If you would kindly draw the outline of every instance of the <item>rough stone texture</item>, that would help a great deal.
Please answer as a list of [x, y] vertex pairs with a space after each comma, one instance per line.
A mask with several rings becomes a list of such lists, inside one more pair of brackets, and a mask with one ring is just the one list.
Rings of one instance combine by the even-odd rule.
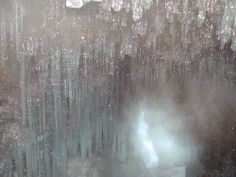
[[[69, 177], [79, 175], [73, 166], [79, 164], [79, 169], [92, 172], [85, 177], [96, 175], [111, 177], [116, 172], [120, 170], [121, 174], [135, 176], [131, 171], [123, 169], [122, 165], [131, 163], [132, 169], [140, 169], [140, 176], [153, 175], [143, 165], [133, 151], [132, 136], [132, 126], [138, 116], [139, 103], [143, 102], [152, 110], [161, 109], [168, 113], [167, 121], [173, 122], [177, 126], [170, 132], [179, 137], [181, 143], [188, 145], [189, 139], [193, 140], [195, 144], [192, 149], [198, 149], [197, 155], [188, 162], [182, 162], [176, 165], [188, 165], [187, 172], [195, 176], [200, 171], [202, 176], [214, 176], [231, 177], [235, 176], [236, 124], [236, 77], [235, 32], [236, 6], [234, 0], [161, 0], [157, 1], [125, 0], [104, 0], [100, 2], [91, 2], [83, 1], [84, 5], [77, 9], [66, 8], [66, 0], [43, 0], [39, 1], [25, 0], [0, 0], [0, 176], [37, 177]], [[92, 163], [95, 155], [97, 159], [103, 158], [104, 164]], [[197, 166], [202, 166], [196, 173], [190, 170]], [[104, 167], [107, 162], [112, 166], [108, 170]], [[181, 122], [182, 126], [178, 127], [177, 121]], [[90, 171], [94, 164], [96, 170]], [[102, 157], [104, 153], [110, 158]]]

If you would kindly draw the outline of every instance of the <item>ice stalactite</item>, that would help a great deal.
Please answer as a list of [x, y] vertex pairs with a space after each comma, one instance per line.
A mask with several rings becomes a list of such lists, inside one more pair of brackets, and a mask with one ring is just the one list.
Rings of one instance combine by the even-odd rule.
[[3, 18], [1, 18], [0, 23], [0, 32], [1, 30], [0, 35], [0, 40], [1, 38], [0, 43], [0, 51], [1, 59], [4, 60], [6, 56], [6, 48], [7, 50], [6, 45], [6, 20]]
[[207, 3], [206, 5], [207, 1], [205, 0], [198, 0], [197, 3], [198, 12], [197, 21], [197, 26], [200, 27], [201, 27], [205, 19], [207, 10]]
[[226, 2], [225, 9], [222, 21], [222, 26], [221, 30], [222, 40], [221, 38], [222, 46], [223, 46], [230, 40], [232, 40], [231, 49], [234, 50], [235, 50], [235, 38], [236, 26], [235, 22], [236, 16], [236, 2], [232, 0], [230, 2], [230, 0]]
[[123, 5], [123, 0], [112, 0], [112, 4], [111, 7], [116, 11], [120, 11]]

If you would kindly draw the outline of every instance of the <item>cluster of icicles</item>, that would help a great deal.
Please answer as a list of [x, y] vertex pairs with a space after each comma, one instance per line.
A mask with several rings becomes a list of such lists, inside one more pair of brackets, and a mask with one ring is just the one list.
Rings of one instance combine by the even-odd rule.
[[[69, 49], [76, 51], [82, 46], [87, 54], [91, 56], [94, 47], [103, 49], [110, 58], [114, 57], [115, 49], [117, 42], [120, 46], [119, 56], [128, 55], [134, 57], [140, 47], [153, 48], [155, 52], [154, 55], [172, 55], [168, 58], [193, 58], [208, 49], [212, 49], [219, 43], [222, 48], [228, 43], [233, 51], [236, 51], [236, 0], [230, 0], [147, 0], [53, 0], [49, 1], [45, 0], [38, 2], [14, 0], [9, 9], [4, 8], [4, 2], [1, 2], [0, 13], [0, 55], [2, 59], [7, 58], [7, 41], [9, 36], [12, 48], [17, 52], [17, 57], [21, 50], [26, 50], [26, 53], [32, 53], [40, 43], [47, 48], [60, 43], [62, 49]], [[33, 10], [29, 6], [41, 7], [41, 11], [37, 8]], [[31, 14], [37, 12], [37, 16]]]
[[[232, 50], [236, 50], [236, 0], [198, 0], [194, 1], [186, 0], [168, 0], [162, 1], [154, 0], [67, 0], [66, 6], [70, 8], [81, 8], [86, 4], [93, 1], [101, 3], [102, 10], [106, 10], [111, 11], [112, 9], [117, 12], [123, 9], [127, 12], [132, 11], [132, 17], [134, 22], [141, 20], [144, 15], [146, 11], [150, 9], [153, 4], [157, 9], [159, 5], [164, 3], [166, 19], [171, 23], [173, 23], [176, 17], [188, 26], [190, 26], [193, 21], [199, 28], [203, 25], [205, 20], [209, 20], [209, 15], [220, 14], [222, 10], [220, 6], [224, 3], [224, 13], [221, 21], [218, 28], [218, 37], [221, 41], [222, 48], [226, 43], [230, 41], [232, 42], [231, 47]], [[161, 25], [160, 17], [157, 16], [155, 21], [156, 21], [158, 26]]]

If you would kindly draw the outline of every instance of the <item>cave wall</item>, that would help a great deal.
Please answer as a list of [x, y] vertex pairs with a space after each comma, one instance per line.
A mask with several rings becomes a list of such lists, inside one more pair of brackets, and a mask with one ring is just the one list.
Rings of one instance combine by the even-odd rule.
[[[108, 1], [87, 3], [79, 9], [67, 8], [64, 0], [25, 1], [21, 0], [2, 0], [0, 4], [0, 124], [0, 175], [4, 176], [16, 174], [20, 177], [26, 176], [63, 177], [67, 176], [68, 162], [72, 157], [89, 158], [94, 154], [107, 153], [122, 162], [128, 161], [130, 151], [129, 144], [129, 134], [130, 126], [127, 122], [128, 117], [126, 113], [133, 105], [145, 97], [150, 98], [150, 104], [155, 100], [170, 100], [172, 105], [183, 112], [186, 123], [185, 132], [189, 134], [201, 145], [206, 146], [199, 158], [207, 171], [212, 175], [216, 171], [224, 176], [225, 169], [233, 167], [235, 151], [235, 115], [236, 97], [235, 93], [236, 69], [235, 40], [235, 6], [234, 1], [209, 0], [197, 1], [180, 0], [176, 1], [151, 1], [146, 5], [136, 0], [130, 2], [124, 0], [120, 7]], [[211, 156], [204, 159], [207, 155]]]

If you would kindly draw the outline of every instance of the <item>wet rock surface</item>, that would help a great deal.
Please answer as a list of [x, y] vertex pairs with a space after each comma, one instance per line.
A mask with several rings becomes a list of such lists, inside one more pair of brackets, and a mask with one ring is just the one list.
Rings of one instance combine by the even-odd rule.
[[[160, 110], [169, 113], [160, 120], [174, 126], [165, 128], [180, 142], [193, 150], [188, 160], [180, 160], [173, 168], [186, 167], [186, 177], [207, 176], [234, 177], [236, 172], [236, 143], [236, 57], [235, 53], [236, 41], [236, 3], [232, 0], [172, 0], [158, 1], [122, 0], [80, 1], [81, 4], [72, 8], [67, 7], [71, 0], [43, 0], [39, 1], [21, 0], [1, 0], [0, 5], [0, 177], [16, 176], [21, 177], [57, 177], [94, 176], [98, 177], [135, 176], [156, 176], [168, 173], [148, 169], [136, 153], [132, 137], [142, 103], [153, 112]], [[170, 164], [165, 167], [167, 163], [164, 155], [160, 154], [160, 168], [170, 168]], [[160, 123], [155, 117], [146, 120], [151, 128]], [[152, 129], [152, 139], [156, 139], [155, 128]], [[154, 146], [158, 152], [158, 145]]]

